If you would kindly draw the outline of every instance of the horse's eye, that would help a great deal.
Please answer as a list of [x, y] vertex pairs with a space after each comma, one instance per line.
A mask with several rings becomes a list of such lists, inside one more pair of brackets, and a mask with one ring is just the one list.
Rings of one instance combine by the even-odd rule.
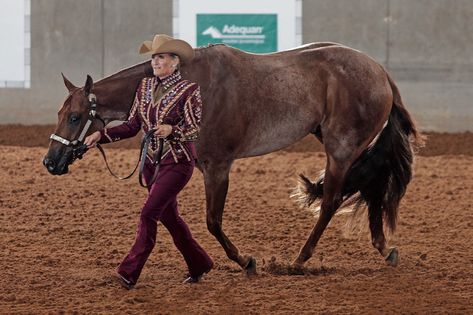
[[81, 117], [79, 117], [75, 115], [71, 115], [69, 121], [71, 124], [74, 124], [78, 122], [80, 118]]

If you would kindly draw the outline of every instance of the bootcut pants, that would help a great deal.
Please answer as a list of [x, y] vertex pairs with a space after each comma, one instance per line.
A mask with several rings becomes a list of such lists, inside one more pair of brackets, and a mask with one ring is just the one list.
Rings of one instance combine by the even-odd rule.
[[[205, 251], [197, 242], [193, 237], [187, 225], [179, 214], [176, 196], [185, 186], [191, 177], [194, 169], [194, 161], [191, 162], [184, 162], [161, 165], [158, 176], [155, 182], [149, 189], [149, 193], [141, 212], [139, 224], [137, 230], [135, 242], [127, 255], [117, 269], [118, 273], [130, 281], [136, 283], [146, 262], [156, 243], [157, 229], [158, 220], [165, 226], [172, 236], [175, 245], [184, 258], [191, 276], [198, 276], [210, 270], [213, 265], [213, 261]], [[147, 183], [151, 178], [155, 168], [151, 164], [147, 159], [143, 175]]]

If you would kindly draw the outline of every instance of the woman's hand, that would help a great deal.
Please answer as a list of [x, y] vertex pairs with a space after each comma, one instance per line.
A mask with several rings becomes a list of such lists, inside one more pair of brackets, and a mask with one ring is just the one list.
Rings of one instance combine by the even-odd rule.
[[97, 131], [88, 136], [84, 139], [84, 144], [86, 144], [88, 148], [91, 148], [96, 146], [97, 142], [101, 139], [101, 135], [99, 131]]
[[164, 124], [162, 125], [158, 125], [156, 128], [155, 135], [157, 135], [159, 137], [165, 138], [169, 136], [172, 132], [172, 126], [170, 125]]

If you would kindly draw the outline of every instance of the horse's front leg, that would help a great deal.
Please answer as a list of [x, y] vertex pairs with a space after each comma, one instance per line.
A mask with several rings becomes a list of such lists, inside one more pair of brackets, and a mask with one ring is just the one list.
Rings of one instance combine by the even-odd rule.
[[240, 255], [238, 249], [230, 240], [222, 230], [222, 219], [225, 202], [228, 189], [230, 168], [233, 161], [228, 162], [212, 163], [213, 162], [203, 163], [203, 169], [205, 185], [207, 210], [207, 227], [211, 234], [214, 235], [224, 249], [228, 257], [237, 263], [250, 274], [255, 273], [256, 271], [256, 261], [253, 257]]
[[350, 160], [344, 163], [335, 162], [333, 158], [329, 156], [328, 160], [328, 164], [326, 168], [323, 187], [323, 199], [322, 199], [320, 215], [305, 244], [300, 251], [298, 256], [291, 265], [296, 268], [301, 268], [304, 264], [313, 254], [315, 248], [322, 234], [342, 202], [342, 196], [344, 180], [348, 169], [351, 164]]

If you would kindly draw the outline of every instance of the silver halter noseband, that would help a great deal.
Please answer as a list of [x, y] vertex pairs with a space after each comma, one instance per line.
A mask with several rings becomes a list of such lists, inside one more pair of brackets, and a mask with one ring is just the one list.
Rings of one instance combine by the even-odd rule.
[[64, 138], [60, 136], [55, 134], [51, 134], [50, 139], [59, 142], [64, 145], [73, 149], [72, 160], [73, 161], [78, 158], [81, 159], [83, 154], [87, 151], [87, 146], [83, 144], [83, 141], [87, 132], [92, 124], [94, 119], [99, 119], [105, 125], [104, 121], [97, 115], [97, 98], [95, 94], [91, 93], [88, 95], [89, 107], [88, 119], [81, 132], [79, 136], [76, 140], [71, 141]]

